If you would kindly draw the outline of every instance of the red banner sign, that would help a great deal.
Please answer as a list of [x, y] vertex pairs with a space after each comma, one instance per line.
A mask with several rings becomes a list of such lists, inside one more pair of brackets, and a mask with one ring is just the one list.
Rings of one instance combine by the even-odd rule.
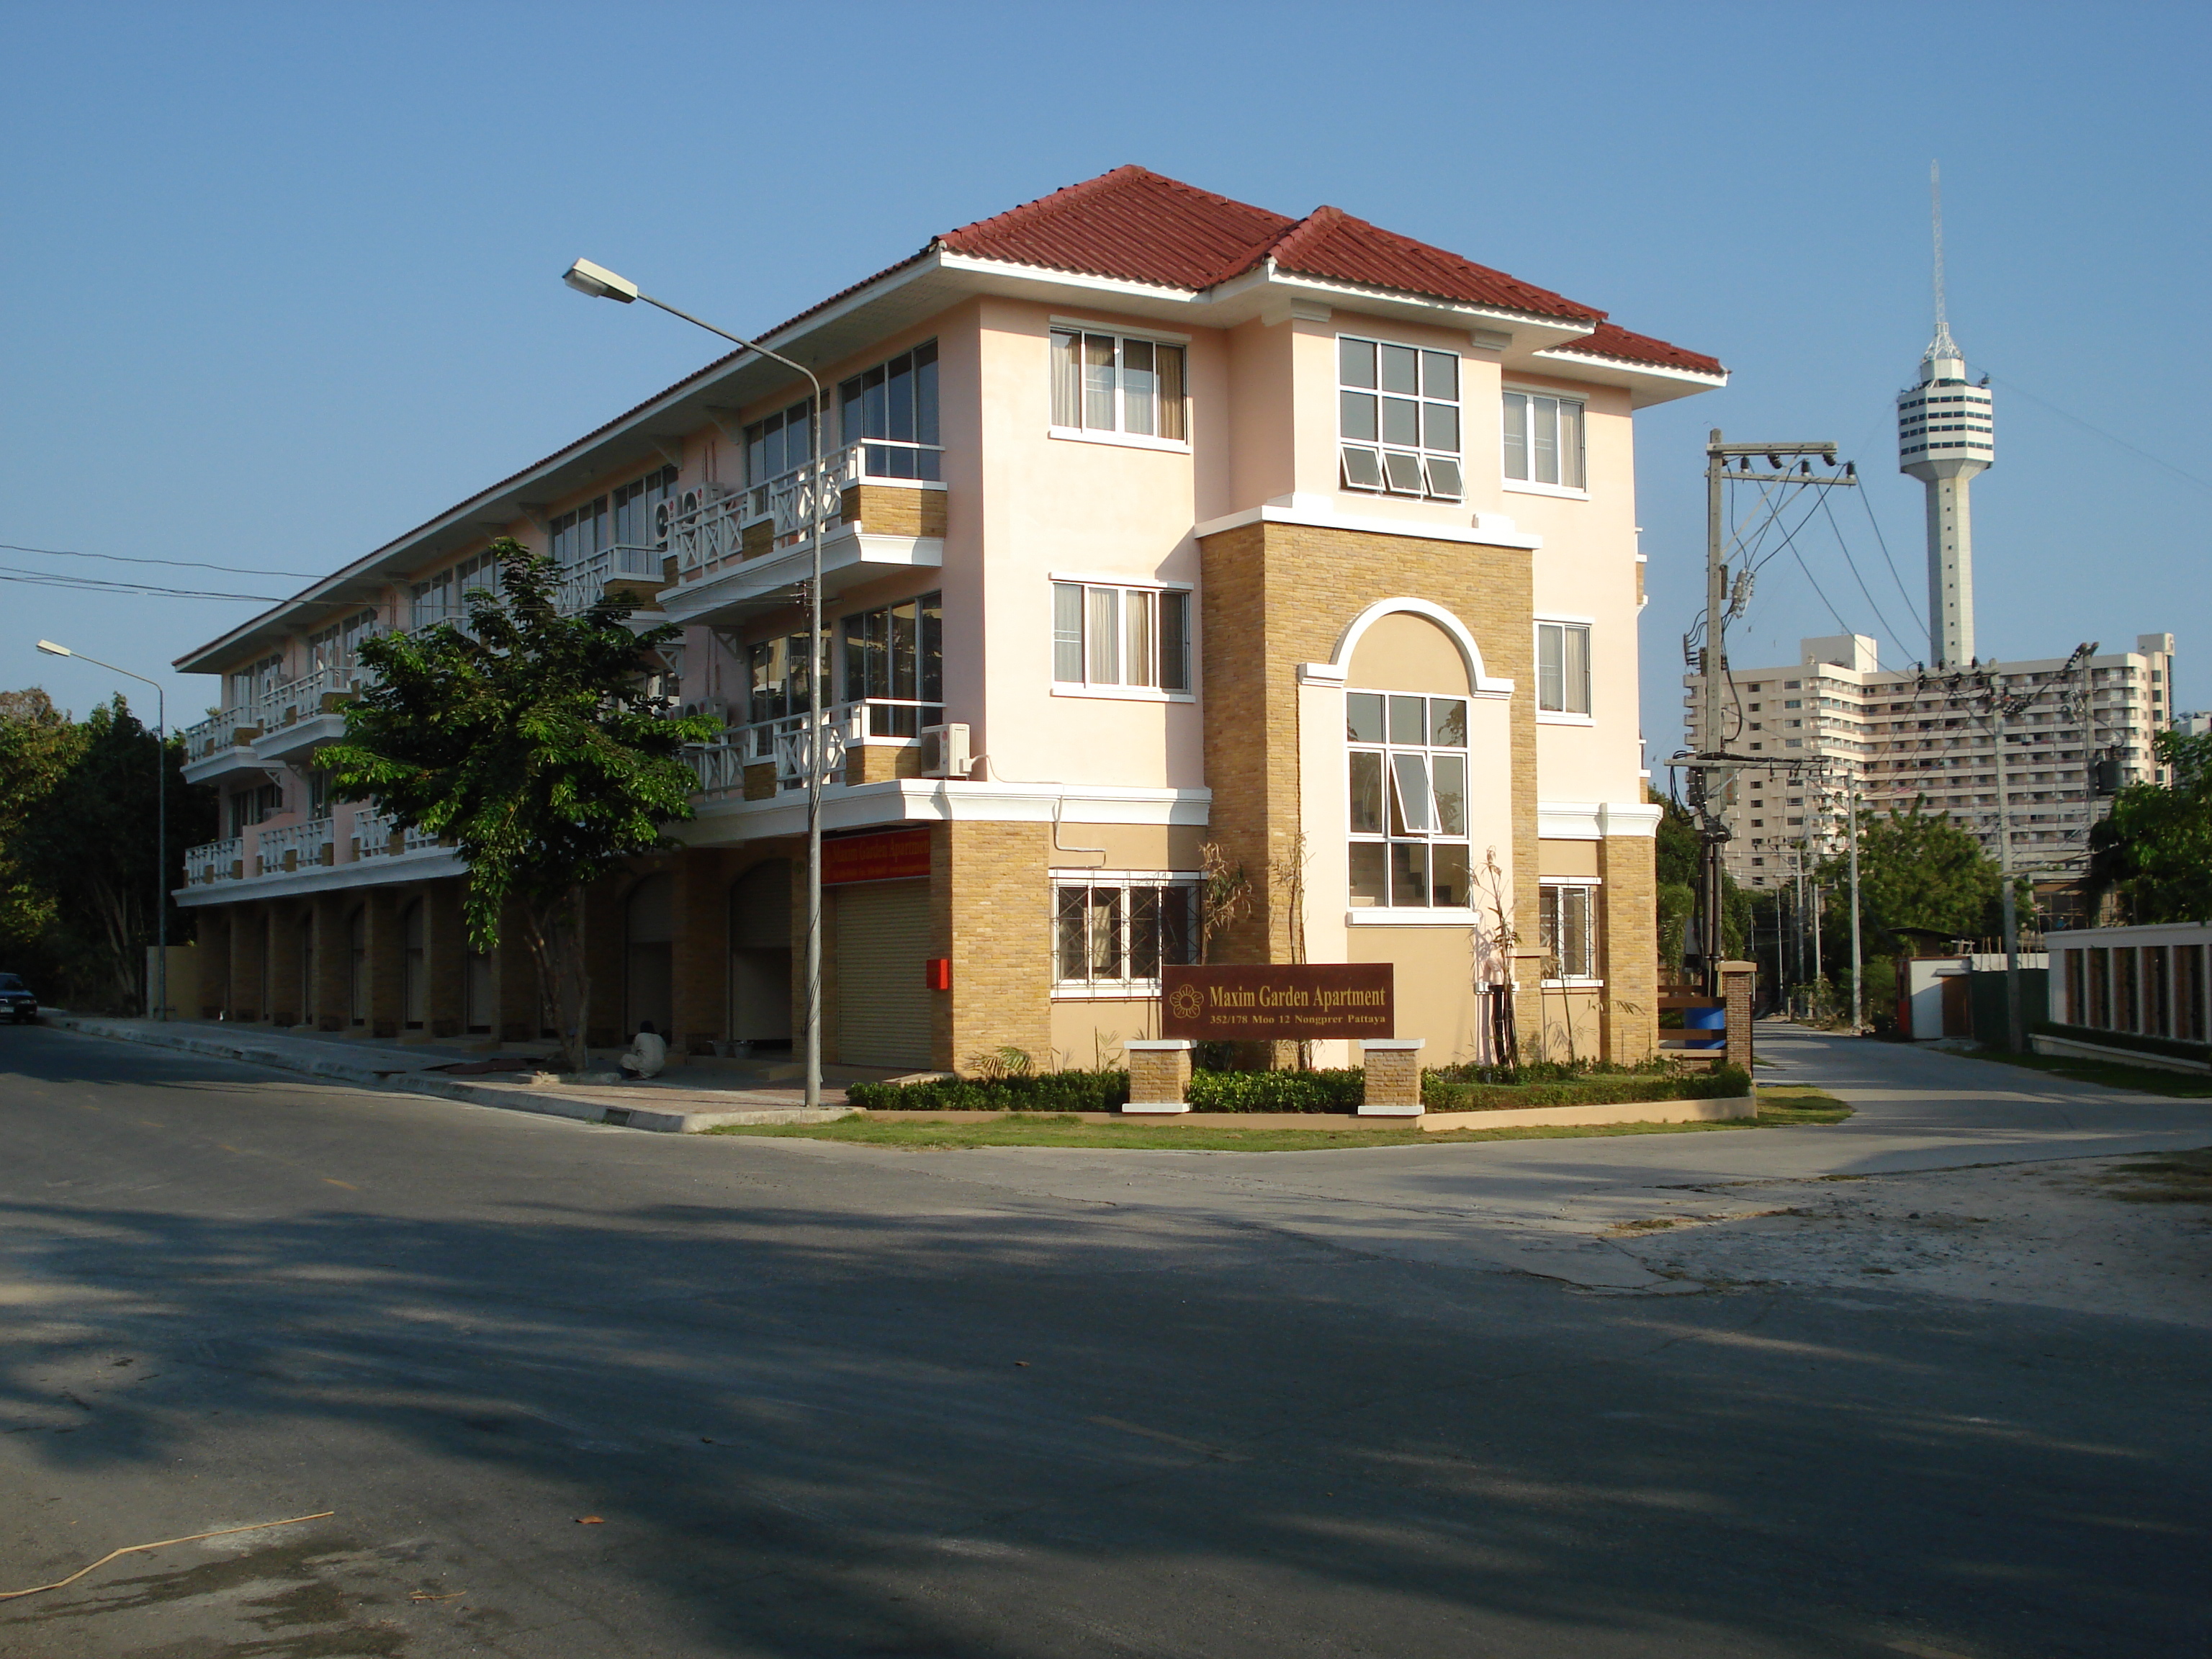
[[928, 877], [930, 871], [930, 831], [925, 828], [823, 841], [822, 882], [827, 885]]
[[1256, 966], [1163, 967], [1163, 1036], [1200, 1040], [1291, 1040], [1391, 1037], [1395, 1035], [1394, 965], [1388, 963]]

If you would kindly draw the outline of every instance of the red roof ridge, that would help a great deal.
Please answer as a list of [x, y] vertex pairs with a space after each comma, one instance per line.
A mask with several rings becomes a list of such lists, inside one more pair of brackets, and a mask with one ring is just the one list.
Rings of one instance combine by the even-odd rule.
[[1199, 291], [1258, 263], [1267, 246], [1294, 222], [1284, 216], [1129, 164], [940, 235], [933, 245], [954, 253]]
[[1279, 268], [1295, 273], [1346, 281], [1489, 307], [1596, 324], [1607, 313], [1448, 251], [1383, 228], [1331, 205], [1322, 205], [1286, 230], [1268, 252]]
[[1601, 324], [1591, 335], [1564, 342], [1547, 349], [1553, 352], [1582, 354], [1717, 375], [1728, 373], [1718, 359], [1686, 349], [1655, 337], [1633, 332], [1608, 321]]

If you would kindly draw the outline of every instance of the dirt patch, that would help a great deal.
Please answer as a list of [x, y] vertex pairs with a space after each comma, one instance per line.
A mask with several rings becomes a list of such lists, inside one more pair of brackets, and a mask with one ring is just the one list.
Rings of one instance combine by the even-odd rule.
[[2130, 1202], [2212, 1205], [2212, 1148], [2115, 1164], [2105, 1177], [2106, 1196]]
[[1617, 1222], [1601, 1231], [1615, 1246], [1667, 1279], [1698, 1281], [1716, 1289], [1780, 1285], [1885, 1289], [2162, 1320], [2212, 1328], [2212, 1149], [2170, 1154], [1801, 1182], [1752, 1182], [1710, 1190], [1731, 1206], [1771, 1198], [1775, 1207], [1760, 1212]]

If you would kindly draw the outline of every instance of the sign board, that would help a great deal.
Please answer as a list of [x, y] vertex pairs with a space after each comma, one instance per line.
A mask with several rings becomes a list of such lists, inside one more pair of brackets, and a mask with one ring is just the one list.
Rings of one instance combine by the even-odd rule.
[[823, 883], [827, 885], [929, 877], [931, 870], [930, 831], [926, 828], [825, 840], [823, 845]]
[[1254, 966], [1162, 967], [1163, 1036], [1209, 1041], [1389, 1038], [1395, 1035], [1394, 965], [1385, 963]]

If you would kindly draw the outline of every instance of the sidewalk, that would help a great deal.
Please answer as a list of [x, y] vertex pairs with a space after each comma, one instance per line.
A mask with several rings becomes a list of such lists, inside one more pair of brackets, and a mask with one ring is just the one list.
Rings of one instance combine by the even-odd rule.
[[[528, 1060], [517, 1056], [486, 1054], [481, 1046], [345, 1037], [192, 1020], [157, 1021], [84, 1015], [48, 1009], [41, 1023], [82, 1035], [240, 1061], [359, 1087], [386, 1090], [664, 1133], [696, 1133], [724, 1125], [829, 1121], [845, 1115], [843, 1084], [879, 1074], [854, 1068], [825, 1067], [821, 1108], [808, 1109], [791, 1064], [674, 1066], [648, 1083], [623, 1079], [611, 1064], [573, 1080], [533, 1083]], [[515, 1059], [520, 1069], [507, 1074], [454, 1075], [441, 1067], [480, 1064], [488, 1058]]]

